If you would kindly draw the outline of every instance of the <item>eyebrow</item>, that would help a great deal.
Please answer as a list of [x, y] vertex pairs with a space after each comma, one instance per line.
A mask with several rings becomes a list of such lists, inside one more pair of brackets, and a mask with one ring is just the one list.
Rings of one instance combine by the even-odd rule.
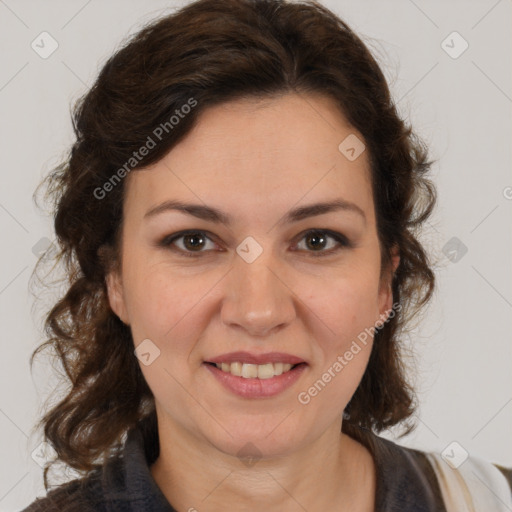
[[[184, 213], [206, 221], [231, 226], [231, 217], [227, 214], [213, 207], [197, 204], [184, 203], [176, 200], [167, 200], [149, 209], [144, 216], [144, 220], [168, 211], [176, 211]], [[366, 225], [366, 216], [364, 211], [356, 204], [340, 198], [332, 201], [317, 203], [296, 208], [289, 211], [278, 224], [297, 222], [307, 218], [338, 211], [352, 212], [361, 216]]]

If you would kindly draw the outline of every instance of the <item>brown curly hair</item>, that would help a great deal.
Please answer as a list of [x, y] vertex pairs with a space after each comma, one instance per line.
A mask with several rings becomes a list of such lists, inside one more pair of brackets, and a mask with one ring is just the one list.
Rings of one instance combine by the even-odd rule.
[[[105, 275], [120, 262], [119, 241], [124, 191], [122, 179], [106, 195], [98, 192], [146, 141], [149, 135], [192, 97], [198, 102], [133, 169], [149, 166], [164, 157], [192, 129], [202, 112], [211, 106], [239, 98], [266, 98], [287, 93], [319, 93], [335, 100], [346, 120], [362, 134], [369, 155], [378, 234], [382, 256], [381, 273], [389, 269], [391, 250], [397, 245], [401, 259], [392, 281], [393, 300], [402, 306], [375, 334], [375, 341], [366, 371], [347, 408], [342, 431], [354, 434], [361, 427], [377, 433], [410, 418], [417, 406], [413, 388], [406, 380], [399, 336], [407, 322], [427, 304], [434, 290], [434, 273], [416, 232], [431, 214], [436, 201], [436, 189], [426, 175], [430, 167], [426, 146], [399, 116], [381, 69], [367, 47], [341, 19], [319, 3], [310, 1], [288, 3], [284, 0], [198, 0], [174, 13], [149, 23], [127, 41], [104, 65], [94, 85], [73, 107], [73, 127], [76, 138], [65, 161], [52, 170], [40, 186], [46, 183], [46, 198], [52, 198], [55, 231], [60, 249], [53, 260], [64, 265], [67, 291], [45, 317], [46, 341], [35, 350], [29, 363], [44, 346], [53, 349], [70, 382], [69, 393], [43, 416], [36, 427], [44, 426], [44, 438], [54, 447], [59, 461], [85, 475], [103, 464], [121, 448], [125, 433], [143, 419], [152, 429], [156, 428], [154, 399], [140, 369], [129, 328], [113, 313], [108, 301]], [[48, 489], [47, 473], [52, 464], [48, 464], [44, 472], [44, 488]]]

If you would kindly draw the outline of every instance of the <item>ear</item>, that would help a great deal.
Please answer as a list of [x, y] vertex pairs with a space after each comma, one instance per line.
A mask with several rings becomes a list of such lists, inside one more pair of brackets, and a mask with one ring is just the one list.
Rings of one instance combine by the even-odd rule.
[[379, 295], [379, 313], [380, 315], [379, 320], [384, 323], [388, 317], [393, 306], [393, 301], [392, 284], [394, 275], [400, 261], [399, 251], [396, 245], [391, 252], [391, 267], [386, 276], [384, 276], [380, 284]]
[[112, 310], [121, 320], [125, 324], [129, 325], [128, 316], [124, 297], [122, 281], [117, 271], [112, 271], [107, 274], [105, 279], [107, 287], [109, 303]]

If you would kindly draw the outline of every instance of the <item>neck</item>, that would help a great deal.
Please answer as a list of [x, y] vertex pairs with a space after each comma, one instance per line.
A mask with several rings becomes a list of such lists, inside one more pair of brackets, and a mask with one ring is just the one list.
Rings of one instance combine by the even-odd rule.
[[262, 510], [266, 512], [284, 512], [302, 510], [332, 510], [373, 511], [376, 484], [375, 469], [372, 456], [364, 446], [345, 434], [341, 433], [341, 424], [334, 425], [317, 440], [285, 456], [276, 457], [266, 456], [244, 460], [221, 451], [204, 439], [192, 436], [189, 432], [172, 423], [159, 424], [160, 455], [150, 469], [157, 484], [173, 507], [179, 510], [206, 510], [213, 512], [226, 510], [226, 505], [238, 511], [247, 511]]

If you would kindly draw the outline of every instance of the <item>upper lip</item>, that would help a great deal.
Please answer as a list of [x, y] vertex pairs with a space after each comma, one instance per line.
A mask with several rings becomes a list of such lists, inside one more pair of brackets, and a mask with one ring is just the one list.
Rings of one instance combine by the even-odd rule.
[[234, 352], [223, 354], [213, 358], [206, 360], [206, 362], [217, 363], [230, 363], [239, 362], [249, 364], [255, 364], [260, 365], [268, 363], [279, 363], [277, 362], [292, 364], [292, 365], [296, 364], [305, 363], [304, 359], [287, 353], [275, 352], [257, 354], [241, 351], [237, 352]]

